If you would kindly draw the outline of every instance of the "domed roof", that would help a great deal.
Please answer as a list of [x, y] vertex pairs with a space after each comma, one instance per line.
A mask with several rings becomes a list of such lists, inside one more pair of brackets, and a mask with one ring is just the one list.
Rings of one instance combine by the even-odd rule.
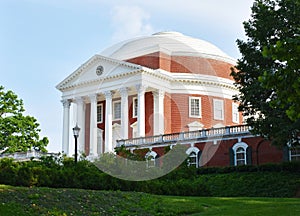
[[209, 42], [188, 36], [182, 34], [178, 32], [159, 32], [149, 36], [145, 36], [137, 38], [127, 40], [116, 44], [104, 50], [101, 55], [120, 60], [126, 60], [137, 57], [157, 52], [162, 52], [167, 54], [171, 56], [194, 56], [224, 61], [235, 65], [235, 60], [226, 54], [217, 47]]

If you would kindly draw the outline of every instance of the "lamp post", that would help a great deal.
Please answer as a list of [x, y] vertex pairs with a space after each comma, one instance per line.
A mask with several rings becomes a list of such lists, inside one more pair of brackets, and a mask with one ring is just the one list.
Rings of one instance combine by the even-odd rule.
[[79, 133], [80, 129], [77, 124], [76, 122], [76, 125], [73, 129], [73, 133], [75, 140], [75, 165], [77, 162], [77, 138], [79, 137]]

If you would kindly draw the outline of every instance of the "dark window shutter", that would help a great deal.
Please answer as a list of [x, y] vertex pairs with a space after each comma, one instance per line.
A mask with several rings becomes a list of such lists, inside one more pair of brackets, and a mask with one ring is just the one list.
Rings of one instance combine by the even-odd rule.
[[289, 161], [289, 148], [286, 144], [283, 148], [283, 161], [285, 162]]
[[252, 165], [252, 147], [250, 146], [248, 146], [246, 150], [246, 155], [247, 165]]
[[229, 154], [230, 166], [234, 166], [234, 152], [232, 148], [230, 146], [229, 150]]

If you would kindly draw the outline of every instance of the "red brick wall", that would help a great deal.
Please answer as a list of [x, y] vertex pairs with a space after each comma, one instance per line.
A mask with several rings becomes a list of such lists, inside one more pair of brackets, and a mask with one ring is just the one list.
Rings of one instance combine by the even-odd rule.
[[[145, 95], [145, 128], [146, 136], [152, 136], [153, 134], [153, 97], [152, 92], [146, 92]], [[136, 122], [138, 118], [133, 118], [133, 98], [138, 96], [137, 95], [133, 95], [128, 97], [128, 108], [129, 106], [128, 114], [129, 112], [128, 121], [128, 136], [132, 138], [132, 129], [130, 125]], [[103, 104], [103, 121], [102, 123], [98, 123], [98, 128], [100, 128], [105, 131], [105, 105], [105, 101], [99, 101], [98, 104]], [[121, 124], [121, 120], [116, 120], [112, 122], [112, 124], [116, 123]], [[120, 100], [120, 98], [116, 98], [112, 100], [115, 101]], [[103, 137], [105, 140], [105, 132], [103, 133]]]
[[261, 142], [257, 145], [256, 153], [257, 151], [257, 164], [272, 163], [282, 162], [283, 160], [283, 150], [275, 146], [272, 146], [270, 142], [265, 140]]
[[160, 56], [159, 52], [157, 52], [155, 53], [149, 54], [142, 56], [126, 60], [128, 62], [140, 65], [154, 69], [156, 69], [160, 68]]
[[154, 110], [154, 104], [152, 92], [146, 92], [145, 95], [145, 135], [147, 136], [151, 136], [153, 135], [154, 127], [153, 129], [154, 120], [153, 116]]
[[229, 64], [229, 63], [218, 60], [210, 59], [201, 57], [187, 56], [170, 56], [164, 53], [160, 52], [154, 52], [156, 53], [149, 54], [142, 56], [126, 60], [128, 62], [129, 62], [145, 66], [154, 69], [160, 68], [170, 72], [179, 73], [191, 73], [209, 75], [215, 76], [232, 79], [230, 75], [231, 70], [230, 69], [233, 65]]
[[[187, 94], [171, 94], [171, 98], [167, 98], [166, 100], [171, 100], [171, 128], [172, 128], [171, 132], [173, 133], [177, 132], [188, 131], [188, 124], [196, 121], [201, 122], [204, 126], [204, 128], [210, 128], [218, 123], [222, 123], [224, 125], [238, 125], [232, 122], [232, 100], [228, 99], [225, 99], [203, 95]], [[189, 96], [197, 97], [201, 97], [202, 117], [200, 118], [193, 118], [189, 117]], [[213, 111], [213, 99], [220, 99], [224, 101], [224, 120], [214, 120]], [[166, 115], [168, 111], [165, 111]], [[168, 109], [170, 107], [165, 107]]]
[[[202, 151], [201, 158], [201, 166], [207, 167], [216, 166], [230, 166], [230, 160], [229, 149], [233, 147], [238, 141], [237, 137], [232, 139], [228, 140], [217, 141], [214, 145], [214, 142], [200, 142], [193, 145]], [[252, 147], [252, 165], [262, 164], [269, 163], [279, 163], [283, 161], [283, 150], [271, 145], [270, 141], [263, 140], [261, 137], [253, 137], [249, 138], [243, 138], [241, 141], [246, 143], [247, 145]], [[164, 153], [165, 147], [157, 147], [152, 149], [154, 151], [161, 157]], [[190, 143], [185, 146], [190, 147]]]
[[172, 133], [172, 122], [171, 118], [172, 110], [171, 95], [168, 93], [166, 93], [164, 99], [164, 124], [165, 130], [164, 130], [166, 134], [171, 133]]
[[128, 129], [128, 137], [130, 137], [130, 139], [133, 135], [132, 133], [132, 129], [130, 125], [131, 125], [138, 120], [136, 119], [138, 118], [133, 118], [133, 98], [138, 96], [136, 95], [132, 95], [134, 96], [130, 96], [128, 97], [129, 109], [129, 119], [128, 124], [129, 122]]

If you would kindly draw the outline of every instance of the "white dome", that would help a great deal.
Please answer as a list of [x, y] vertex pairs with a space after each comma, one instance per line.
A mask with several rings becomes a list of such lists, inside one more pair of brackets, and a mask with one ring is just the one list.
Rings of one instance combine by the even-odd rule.
[[104, 50], [101, 55], [120, 60], [126, 60], [140, 56], [157, 52], [159, 51], [167, 54], [171, 56], [195, 56], [219, 60], [227, 62], [235, 65], [235, 60], [226, 54], [214, 45], [206, 41], [190, 37], [182, 34], [178, 32], [159, 32], [149, 36], [145, 36], [137, 38], [127, 40], [116, 44]]

